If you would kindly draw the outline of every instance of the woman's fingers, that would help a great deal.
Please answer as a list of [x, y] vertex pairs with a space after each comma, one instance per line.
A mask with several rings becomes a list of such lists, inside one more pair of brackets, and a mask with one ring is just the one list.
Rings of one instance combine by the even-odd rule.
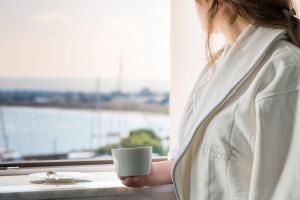
[[133, 185], [137, 184], [138, 178], [136, 177], [128, 177], [124, 179], [123, 182], [126, 186], [135, 186]]
[[137, 177], [135, 176], [119, 176], [119, 179], [123, 181], [127, 179], [132, 180], [130, 179], [137, 180], [133, 178]]
[[119, 176], [119, 179], [124, 180], [129, 177], [127, 176]]
[[119, 176], [119, 178], [124, 185], [130, 187], [138, 187], [151, 186], [167, 184], [173, 183], [172, 182], [171, 172], [174, 160], [169, 160], [171, 161], [167, 161], [155, 162], [151, 164], [151, 170], [149, 175], [133, 176]]
[[140, 182], [140, 181], [139, 177], [127, 177], [123, 179], [121, 179], [123, 184], [126, 186], [130, 187], [134, 187], [136, 188], [145, 186]]

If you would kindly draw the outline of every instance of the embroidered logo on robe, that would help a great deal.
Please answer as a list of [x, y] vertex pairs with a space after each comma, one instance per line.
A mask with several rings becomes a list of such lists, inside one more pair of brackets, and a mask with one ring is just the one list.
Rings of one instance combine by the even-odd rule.
[[228, 160], [232, 162], [238, 162], [238, 153], [237, 149], [230, 145], [229, 145], [226, 150], [222, 145], [204, 143], [203, 150], [203, 154], [204, 156], [210, 158], [208, 159], [224, 160]]

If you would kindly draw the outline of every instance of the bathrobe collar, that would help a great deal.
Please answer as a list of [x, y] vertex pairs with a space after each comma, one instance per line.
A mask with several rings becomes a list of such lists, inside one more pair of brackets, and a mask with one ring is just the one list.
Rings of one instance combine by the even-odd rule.
[[[240, 35], [234, 44], [225, 53], [222, 57], [222, 59], [218, 64], [217, 71], [213, 80], [206, 86], [207, 88], [203, 94], [203, 101], [198, 102], [193, 110], [193, 117], [189, 120], [185, 122], [188, 128], [183, 131], [184, 136], [180, 141], [181, 143], [178, 154], [173, 167], [172, 173], [172, 177], [175, 189], [175, 192], [178, 199], [184, 195], [183, 191], [185, 187], [181, 183], [184, 177], [189, 176], [186, 167], [183, 167], [188, 163], [181, 163], [181, 161], [191, 144], [196, 133], [197, 133], [200, 138], [202, 133], [202, 137], [205, 131], [197, 131], [201, 126], [207, 117], [227, 102], [227, 101], [235, 92], [239, 87], [259, 65], [262, 60], [276, 41], [287, 38], [285, 30], [260, 27], [249, 25]], [[192, 94], [187, 102], [191, 102]], [[190, 162], [194, 158], [188, 156]], [[201, 141], [196, 144], [200, 145]], [[186, 169], [183, 173], [182, 169]], [[186, 190], [185, 194], [189, 192]]]
[[282, 29], [278, 29], [259, 27], [250, 24], [240, 35], [234, 44], [225, 53], [222, 57], [222, 59], [218, 64], [217, 72], [212, 82], [208, 86], [203, 98], [206, 101], [199, 102], [193, 112], [194, 114], [191, 121], [186, 123], [192, 123], [191, 128], [187, 129], [187, 133], [184, 133], [184, 137], [181, 148], [179, 150], [178, 158], [177, 162], [179, 162], [184, 153], [187, 149], [193, 138], [197, 129], [206, 118], [211, 113], [216, 109], [221, 106], [234, 94], [237, 89], [255, 69], [271, 47], [278, 40], [287, 38], [286, 32]]

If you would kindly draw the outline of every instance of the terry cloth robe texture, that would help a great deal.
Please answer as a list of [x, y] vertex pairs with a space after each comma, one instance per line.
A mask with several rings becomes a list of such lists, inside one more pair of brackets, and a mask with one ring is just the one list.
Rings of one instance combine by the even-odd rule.
[[178, 152], [172, 156], [175, 160], [172, 170], [172, 177], [177, 199], [186, 200], [294, 200], [300, 200], [300, 96], [299, 92], [300, 84], [300, 49], [287, 40], [287, 35], [285, 30], [260, 27], [249, 25], [241, 34], [233, 45], [226, 48], [224, 53], [217, 63], [217, 69], [211, 78], [207, 82], [207, 66], [201, 73], [187, 102], [180, 126], [177, 146]]

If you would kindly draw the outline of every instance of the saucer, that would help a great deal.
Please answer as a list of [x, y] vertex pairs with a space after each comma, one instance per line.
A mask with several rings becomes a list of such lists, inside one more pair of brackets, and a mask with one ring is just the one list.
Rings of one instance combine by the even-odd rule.
[[48, 174], [47, 176], [47, 172], [42, 172], [40, 173], [36, 173], [30, 174], [30, 176], [38, 178], [43, 179], [48, 182], [55, 183], [68, 183], [72, 182], [77, 179], [87, 176], [87, 174], [86, 173], [76, 172], [55, 172], [55, 174], [49, 176]]

